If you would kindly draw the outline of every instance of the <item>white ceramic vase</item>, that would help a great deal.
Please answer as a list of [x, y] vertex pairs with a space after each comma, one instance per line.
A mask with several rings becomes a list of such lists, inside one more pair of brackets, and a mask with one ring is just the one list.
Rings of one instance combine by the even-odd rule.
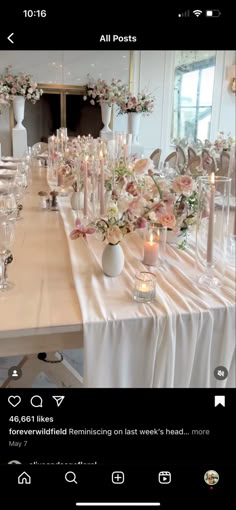
[[23, 119], [24, 121], [25, 107], [25, 98], [22, 96], [15, 96], [13, 102], [13, 110], [14, 116], [16, 123], [15, 129], [25, 129], [25, 128], [22, 124]]
[[71, 196], [71, 205], [72, 209], [76, 211], [82, 209], [84, 205], [83, 195], [84, 194], [78, 191], [73, 191], [72, 195]]
[[137, 112], [129, 112], [128, 115], [128, 132], [132, 134], [133, 144], [138, 144], [138, 136], [139, 132], [140, 124], [141, 113]]
[[113, 131], [109, 128], [109, 124], [111, 120], [111, 115], [112, 107], [110, 106], [106, 103], [102, 103], [100, 104], [101, 108], [101, 111], [102, 121], [104, 125], [104, 126], [100, 132], [100, 134], [105, 134], [110, 133]]
[[104, 272], [107, 276], [114, 277], [118, 276], [122, 271], [124, 267], [124, 254], [122, 249], [119, 243], [115, 245], [109, 244], [107, 244], [103, 252], [102, 259], [102, 267]]

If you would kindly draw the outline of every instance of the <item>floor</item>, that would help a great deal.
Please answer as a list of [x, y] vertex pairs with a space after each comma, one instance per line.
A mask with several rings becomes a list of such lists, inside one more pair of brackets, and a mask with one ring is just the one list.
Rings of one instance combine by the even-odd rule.
[[[63, 355], [66, 360], [83, 376], [83, 349], [78, 349], [76, 350], [71, 350], [63, 351]], [[13, 366], [17, 366], [21, 359], [19, 355], [18, 357], [0, 358], [0, 386], [8, 376], [8, 372], [9, 368]], [[51, 380], [42, 372], [42, 373], [38, 375], [35, 379], [32, 388], [55, 388], [58, 386]]]

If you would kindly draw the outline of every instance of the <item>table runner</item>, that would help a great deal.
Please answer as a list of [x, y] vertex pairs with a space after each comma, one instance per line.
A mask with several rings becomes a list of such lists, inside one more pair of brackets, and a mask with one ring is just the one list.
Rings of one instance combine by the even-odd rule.
[[[157, 296], [154, 302], [146, 304], [138, 303], [133, 300], [134, 275], [138, 270], [148, 270], [142, 263], [142, 240], [136, 232], [126, 236], [121, 243], [125, 258], [125, 268], [119, 277], [111, 278], [102, 273], [101, 258], [105, 245], [93, 236], [87, 236], [87, 241], [81, 238], [74, 241], [69, 239], [69, 234], [74, 227], [75, 215], [71, 208], [68, 197], [59, 197], [59, 203], [69, 249], [75, 285], [82, 314], [84, 337], [84, 386], [90, 387], [235, 387], [235, 343], [234, 334], [235, 324], [235, 301], [234, 272], [229, 267], [226, 273], [224, 288], [216, 290], [208, 290], [200, 289], [195, 282], [194, 261], [194, 243], [190, 242], [184, 252], [167, 244], [166, 263], [166, 270], [151, 269], [157, 274]], [[214, 376], [214, 368], [224, 365], [229, 371], [229, 377], [223, 381], [217, 381]]]

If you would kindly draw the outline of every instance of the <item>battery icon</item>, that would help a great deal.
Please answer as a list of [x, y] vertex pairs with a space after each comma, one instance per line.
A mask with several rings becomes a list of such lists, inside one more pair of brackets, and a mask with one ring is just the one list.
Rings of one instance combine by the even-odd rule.
[[207, 10], [206, 12], [206, 16], [209, 17], [219, 17], [221, 14], [221, 12], [217, 9], [213, 10]]

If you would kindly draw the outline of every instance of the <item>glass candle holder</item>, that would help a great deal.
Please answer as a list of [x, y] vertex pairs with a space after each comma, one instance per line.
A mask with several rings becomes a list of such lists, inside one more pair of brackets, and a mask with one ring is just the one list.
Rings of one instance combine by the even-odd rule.
[[151, 225], [149, 225], [145, 233], [144, 246], [144, 255], [143, 262], [145, 265], [152, 266], [164, 263], [165, 257], [166, 244], [167, 232], [167, 227], [158, 227]]
[[150, 272], [140, 272], [135, 275], [134, 296], [134, 300], [138, 302], [142, 302], [145, 303], [150, 302], [154, 300], [156, 295], [156, 275]]
[[215, 288], [222, 285], [225, 271], [228, 238], [229, 232], [229, 209], [230, 189], [231, 179], [223, 176], [216, 177], [213, 172], [210, 176], [198, 178], [198, 213], [196, 233], [196, 261], [197, 281], [202, 286], [210, 288]]

